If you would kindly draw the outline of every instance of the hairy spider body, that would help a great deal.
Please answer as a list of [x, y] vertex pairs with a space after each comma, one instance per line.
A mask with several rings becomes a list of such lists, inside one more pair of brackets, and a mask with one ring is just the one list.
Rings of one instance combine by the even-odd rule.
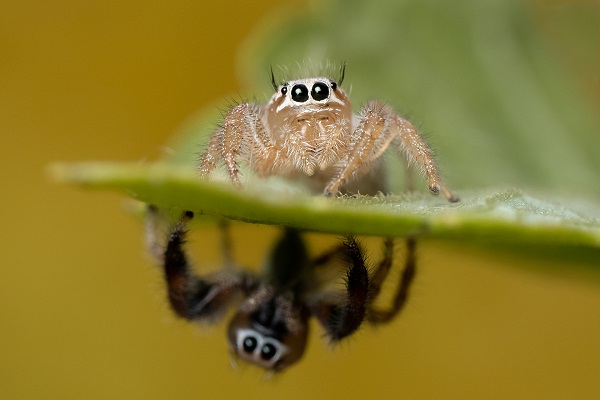
[[[231, 266], [205, 276], [198, 276], [189, 264], [184, 247], [187, 224], [194, 214], [185, 212], [176, 226], [172, 230], [164, 247], [156, 239], [157, 209], [151, 205], [148, 210], [147, 230], [150, 249], [163, 266], [170, 304], [178, 316], [193, 321], [217, 321], [229, 307], [236, 307], [235, 313], [229, 324], [227, 335], [231, 352], [243, 360], [271, 371], [280, 371], [298, 361], [303, 355], [307, 340], [309, 320], [312, 316], [320, 323], [331, 342], [335, 343], [353, 334], [366, 321], [374, 324], [390, 321], [404, 305], [415, 271], [414, 240], [409, 238], [404, 273], [390, 307], [384, 310], [375, 310], [373, 303], [392, 266], [394, 253], [392, 239], [385, 239], [384, 259], [370, 273], [367, 268], [361, 247], [353, 236], [349, 236], [339, 245], [316, 258], [310, 258], [302, 236], [298, 231], [286, 228], [271, 250], [264, 271], [260, 275]], [[323, 278], [325, 272], [339, 272], [340, 268], [345, 279], [345, 291], [327, 286], [330, 279]]]
[[[320, 77], [293, 80], [277, 85], [272, 75], [272, 81], [275, 93], [265, 105], [244, 102], [233, 107], [225, 114], [223, 124], [212, 134], [199, 166], [200, 175], [207, 178], [219, 162], [223, 162], [234, 185], [241, 186], [238, 161], [243, 160], [260, 176], [281, 175], [289, 178], [308, 177], [327, 197], [352, 191], [351, 187], [360, 188], [362, 194], [368, 194], [370, 186], [387, 193], [387, 188], [379, 174], [366, 174], [373, 169], [380, 170], [381, 156], [390, 146], [408, 162], [417, 165], [425, 175], [429, 190], [436, 194], [441, 191], [448, 201], [459, 201], [447, 188], [440, 177], [431, 151], [411, 123], [397, 114], [390, 106], [378, 101], [369, 102], [358, 114], [354, 115], [349, 97], [341, 87], [344, 73], [344, 67], [338, 82], [330, 78]], [[363, 178], [367, 182], [350, 186], [350, 181]], [[375, 185], [367, 181], [374, 179], [378, 181]]]

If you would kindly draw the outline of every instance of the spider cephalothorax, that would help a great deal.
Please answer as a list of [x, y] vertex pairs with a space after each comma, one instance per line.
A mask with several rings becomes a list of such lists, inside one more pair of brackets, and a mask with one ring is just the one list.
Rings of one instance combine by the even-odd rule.
[[[221, 160], [225, 165], [231, 180], [237, 186], [241, 185], [238, 161], [243, 160], [260, 176], [278, 175], [293, 178], [305, 175], [328, 196], [349, 191], [349, 183], [353, 180], [364, 180], [383, 179], [366, 173], [379, 170], [382, 155], [390, 146], [410, 163], [414, 162], [426, 175], [429, 190], [434, 193], [442, 192], [448, 201], [458, 200], [446, 187], [442, 181], [430, 150], [414, 126], [383, 102], [371, 101], [354, 116], [349, 97], [341, 86], [344, 74], [343, 67], [339, 81], [324, 77], [315, 77], [291, 80], [278, 84], [272, 79], [275, 92], [265, 105], [243, 102], [233, 107], [225, 114], [223, 124], [213, 133], [199, 166], [200, 175], [207, 177]], [[352, 186], [361, 189], [361, 194], [369, 194], [369, 187], [375, 187], [379, 191], [388, 192], [382, 181], [374, 185], [366, 182]]]
[[[211, 274], [198, 276], [188, 262], [184, 247], [187, 222], [194, 216], [191, 212], [184, 213], [169, 235], [165, 246], [156, 237], [157, 208], [150, 206], [148, 210], [148, 236], [150, 249], [163, 267], [171, 306], [179, 316], [189, 320], [213, 322], [219, 319], [230, 306], [237, 309], [230, 322], [227, 335], [231, 351], [236, 357], [270, 371], [280, 371], [295, 363], [303, 356], [307, 340], [309, 320], [312, 316], [320, 323], [331, 342], [335, 343], [353, 334], [365, 321], [373, 324], [387, 322], [397, 314], [403, 306], [415, 271], [415, 239], [407, 239], [407, 252], [404, 271], [391, 305], [386, 309], [376, 309], [373, 304], [394, 262], [393, 239], [385, 239], [384, 259], [369, 272], [360, 246], [354, 237], [348, 235], [342, 243], [316, 258], [310, 258], [302, 236], [298, 231], [286, 228], [271, 250], [264, 271], [261, 275], [231, 265]], [[346, 282], [343, 289], [331, 287], [329, 279], [324, 279], [325, 272], [332, 272]]]

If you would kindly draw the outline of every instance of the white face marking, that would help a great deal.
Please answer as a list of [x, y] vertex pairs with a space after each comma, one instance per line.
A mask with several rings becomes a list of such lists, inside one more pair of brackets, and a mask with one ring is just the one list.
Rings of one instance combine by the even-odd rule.
[[[301, 105], [321, 105], [325, 102], [332, 102], [343, 105], [343, 101], [337, 97], [336, 93], [332, 88], [332, 81], [327, 78], [309, 78], [286, 82], [287, 92], [288, 93], [282, 94], [282, 88], [285, 86], [279, 86], [277, 93], [272, 97], [271, 102], [274, 102], [282, 96], [286, 96], [284, 100], [275, 110], [277, 113], [286, 108]], [[329, 92], [326, 98], [319, 100], [314, 100], [313, 95], [317, 95], [322, 94], [326, 90]], [[304, 101], [295, 101], [292, 97], [300, 97], [303, 93], [309, 97]]]
[[265, 336], [253, 329], [238, 329], [236, 333], [236, 350], [239, 355], [246, 360], [265, 368], [273, 368], [278, 361], [289, 352], [288, 347], [284, 345], [279, 341], [271, 337]]

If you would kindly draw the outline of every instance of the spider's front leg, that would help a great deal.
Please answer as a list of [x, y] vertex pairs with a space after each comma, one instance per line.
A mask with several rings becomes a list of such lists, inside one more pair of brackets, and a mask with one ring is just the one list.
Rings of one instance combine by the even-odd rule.
[[348, 181], [351, 176], [356, 173], [362, 168], [368, 168], [369, 161], [376, 159], [373, 155], [381, 145], [376, 143], [381, 142], [381, 135], [385, 132], [386, 120], [382, 115], [371, 108], [367, 108], [360, 114], [360, 121], [358, 125], [351, 134], [346, 154], [337, 172], [324, 189], [324, 195], [329, 197], [337, 194], [341, 185]]
[[391, 144], [396, 145], [396, 150], [410, 162], [415, 162], [426, 175], [429, 189], [434, 195], [441, 191], [447, 200], [454, 203], [459, 199], [449, 191], [442, 181], [430, 150], [420, 136], [414, 125], [402, 118], [388, 105], [375, 101], [368, 104], [359, 115], [359, 123], [352, 133], [346, 156], [343, 160], [339, 169], [324, 190], [326, 196], [335, 195], [343, 184], [354, 175], [368, 170], [373, 162], [379, 158]]
[[[369, 274], [365, 264], [363, 253], [359, 245], [354, 237], [350, 236], [346, 238], [342, 252], [349, 265], [346, 278], [346, 292], [344, 300], [341, 302], [330, 299], [323, 299], [314, 307], [313, 312], [323, 326], [327, 334], [333, 342], [337, 342], [353, 333], [357, 330], [364, 320], [368, 305], [372, 297], [370, 290], [370, 285]], [[332, 256], [336, 253], [326, 254], [326, 257]]]
[[[166, 246], [160, 255], [156, 250], [161, 244], [151, 242], [156, 234], [149, 236], [149, 248], [154, 249], [153, 254], [159, 254], [159, 260], [163, 266], [164, 276], [168, 289], [168, 297], [173, 310], [180, 316], [189, 320], [213, 320], [221, 316], [229, 306], [240, 294], [249, 292], [256, 283], [255, 278], [242, 272], [230, 269], [220, 271], [204, 277], [197, 276], [189, 263], [183, 246], [185, 242], [186, 226], [193, 217], [193, 213], [188, 211], [183, 213], [179, 221], [170, 233]], [[153, 206], [149, 206], [147, 218], [147, 232], [155, 231], [158, 210]]]
[[219, 160], [223, 160], [232, 182], [236, 186], [241, 186], [238, 161], [241, 158], [252, 162], [251, 167], [261, 174], [268, 174], [280, 152], [271, 139], [260, 120], [261, 108], [257, 105], [250, 103], [241, 103], [230, 109], [224, 117], [222, 125], [214, 132], [202, 157], [199, 167], [200, 176], [206, 179], [216, 166]]
[[459, 198], [452, 193], [446, 186], [440, 176], [432, 152], [419, 134], [415, 126], [407, 120], [401, 117], [390, 107], [386, 105], [385, 110], [391, 123], [390, 129], [394, 137], [394, 144], [398, 153], [406, 155], [409, 163], [412, 161], [417, 164], [426, 176], [429, 190], [435, 194], [442, 193], [448, 202], [458, 202]]

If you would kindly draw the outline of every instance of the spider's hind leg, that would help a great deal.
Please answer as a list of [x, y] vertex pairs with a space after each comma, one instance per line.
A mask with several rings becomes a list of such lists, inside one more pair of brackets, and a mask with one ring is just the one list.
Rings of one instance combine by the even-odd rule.
[[[368, 320], [373, 324], [387, 323], [393, 319], [404, 307], [408, 298], [410, 287], [414, 280], [416, 272], [416, 240], [413, 236], [406, 239], [406, 255], [404, 267], [394, 296], [390, 305], [385, 309], [378, 309], [371, 307], [367, 316]], [[390, 269], [393, 264], [394, 251], [392, 238], [387, 238], [385, 242], [384, 258], [380, 263], [373, 275], [372, 283], [372, 287], [374, 298], [380, 293], [381, 286], [387, 277]]]

